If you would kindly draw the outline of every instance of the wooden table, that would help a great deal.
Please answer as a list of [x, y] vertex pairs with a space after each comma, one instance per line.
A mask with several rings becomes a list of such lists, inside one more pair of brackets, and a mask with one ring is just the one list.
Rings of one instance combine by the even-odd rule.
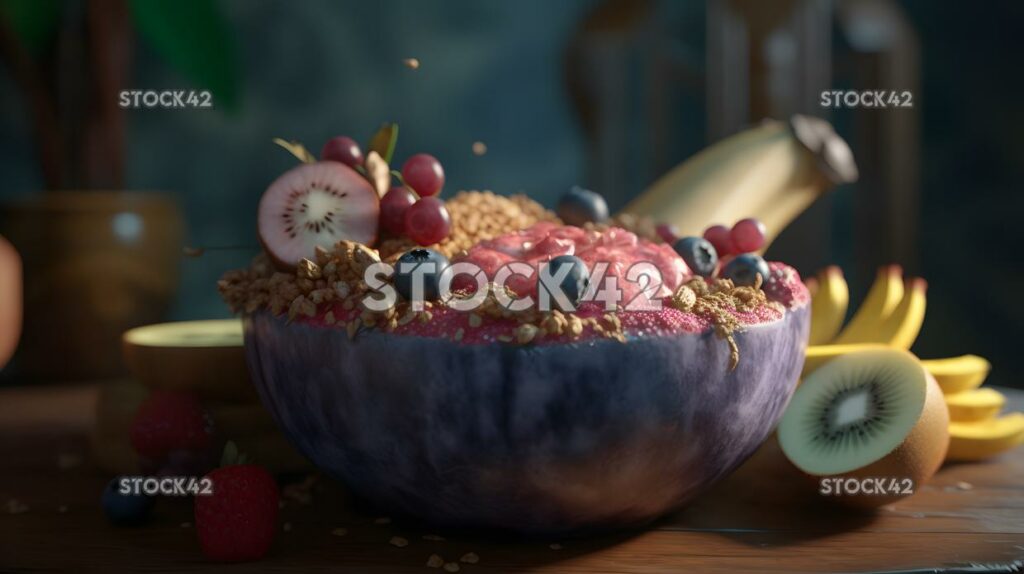
[[[481, 557], [478, 564], [461, 564], [461, 572], [706, 572], [773, 571], [786, 572], [947, 571], [1024, 572], [1024, 447], [991, 462], [948, 466], [910, 499], [874, 512], [843, 510], [814, 495], [816, 485], [793, 473], [780, 459], [773, 440], [743, 467], [690, 507], [644, 531], [580, 540], [526, 540], [498, 534], [435, 532], [421, 525], [401, 523], [377, 524], [373, 512], [357, 512], [340, 486], [322, 477], [312, 489], [313, 504], [288, 501], [282, 511], [282, 530], [269, 557], [260, 562], [222, 567], [229, 570], [357, 572], [364, 573], [445, 572], [425, 567], [432, 553], [452, 561], [471, 551]], [[196, 543], [189, 500], [161, 500], [151, 524], [135, 529], [116, 528], [107, 524], [99, 505], [99, 494], [108, 479], [89, 462], [88, 436], [96, 393], [95, 386], [0, 390], [0, 505], [0, 570], [193, 571], [209, 568]], [[388, 543], [396, 535], [410, 542], [403, 549]], [[1024, 392], [1011, 395], [1017, 410], [1024, 406]], [[424, 534], [441, 534], [445, 541], [423, 539]], [[344, 537], [331, 534], [336, 527], [348, 529]], [[975, 562], [978, 570], [962, 570]]]

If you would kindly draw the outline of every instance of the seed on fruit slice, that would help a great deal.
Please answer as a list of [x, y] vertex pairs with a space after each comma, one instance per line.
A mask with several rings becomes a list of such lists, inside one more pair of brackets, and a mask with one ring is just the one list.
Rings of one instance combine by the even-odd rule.
[[258, 231], [261, 242], [270, 257], [281, 267], [292, 268], [304, 258], [313, 259], [316, 246], [331, 246], [344, 239], [370, 245], [376, 240], [380, 206], [377, 192], [364, 178], [347, 166], [338, 162], [328, 161], [297, 166], [282, 175], [273, 182], [261, 198], [258, 211]]
[[[856, 478], [910, 478], [916, 488], [933, 475], [943, 461], [949, 441], [949, 418], [939, 387], [915, 357], [907, 352], [895, 349], [882, 349], [852, 353], [833, 360], [810, 375], [797, 390], [778, 427], [779, 444], [789, 460], [800, 469], [813, 476], [840, 476]], [[857, 505], [876, 505], [892, 500], [889, 496], [843, 496], [840, 501]]]

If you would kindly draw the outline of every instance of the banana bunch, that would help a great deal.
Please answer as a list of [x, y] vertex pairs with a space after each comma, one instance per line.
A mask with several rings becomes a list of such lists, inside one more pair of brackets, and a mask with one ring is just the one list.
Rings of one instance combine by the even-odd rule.
[[[849, 290], [841, 270], [834, 266], [828, 267], [806, 281], [812, 295], [812, 315], [809, 341], [803, 373], [804, 377], [832, 359], [848, 353], [875, 348], [894, 347], [908, 350], [917, 338], [925, 317], [927, 283], [921, 278], [904, 279], [901, 267], [893, 265], [880, 268], [865, 299], [844, 327], [844, 322], [849, 306]], [[943, 392], [950, 415], [950, 442], [947, 460], [982, 460], [1024, 443], [1024, 413], [1012, 413], [999, 417], [1006, 397], [992, 388], [979, 388], [992, 368], [987, 360], [974, 354], [955, 357], [920, 361], [922, 365], [936, 380]]]

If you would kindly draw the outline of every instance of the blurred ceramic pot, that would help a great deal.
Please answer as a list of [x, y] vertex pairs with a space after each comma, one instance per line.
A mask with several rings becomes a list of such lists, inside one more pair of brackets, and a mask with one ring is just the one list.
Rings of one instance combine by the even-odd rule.
[[22, 273], [20, 257], [12, 245], [0, 236], [0, 368], [4, 367], [16, 348], [20, 333], [22, 320]]
[[170, 195], [142, 192], [62, 191], [42, 193], [8, 202], [0, 206], [0, 230], [20, 252], [24, 263], [24, 322], [21, 344], [14, 363], [19, 378], [31, 380], [73, 380], [111, 377], [123, 373], [120, 336], [126, 329], [161, 320], [169, 307], [177, 288], [183, 225], [178, 206]]

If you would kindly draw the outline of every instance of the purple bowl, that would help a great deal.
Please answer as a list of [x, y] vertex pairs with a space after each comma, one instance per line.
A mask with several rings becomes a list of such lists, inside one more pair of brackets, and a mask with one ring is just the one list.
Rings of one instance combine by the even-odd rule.
[[809, 309], [806, 305], [786, 313], [782, 320], [736, 334], [741, 357], [736, 370], [728, 371], [728, 344], [710, 333], [632, 338], [626, 343], [603, 339], [577, 343], [530, 346], [461, 344], [446, 340], [363, 331], [350, 341], [345, 329], [289, 322], [263, 311], [245, 317], [245, 343], [250, 370], [263, 401], [294, 445], [323, 470], [342, 480], [357, 494], [388, 511], [410, 514], [438, 526], [493, 527], [543, 534], [638, 526], [682, 505], [734, 470], [763, 442], [779, 420], [801, 372], [809, 327]]

